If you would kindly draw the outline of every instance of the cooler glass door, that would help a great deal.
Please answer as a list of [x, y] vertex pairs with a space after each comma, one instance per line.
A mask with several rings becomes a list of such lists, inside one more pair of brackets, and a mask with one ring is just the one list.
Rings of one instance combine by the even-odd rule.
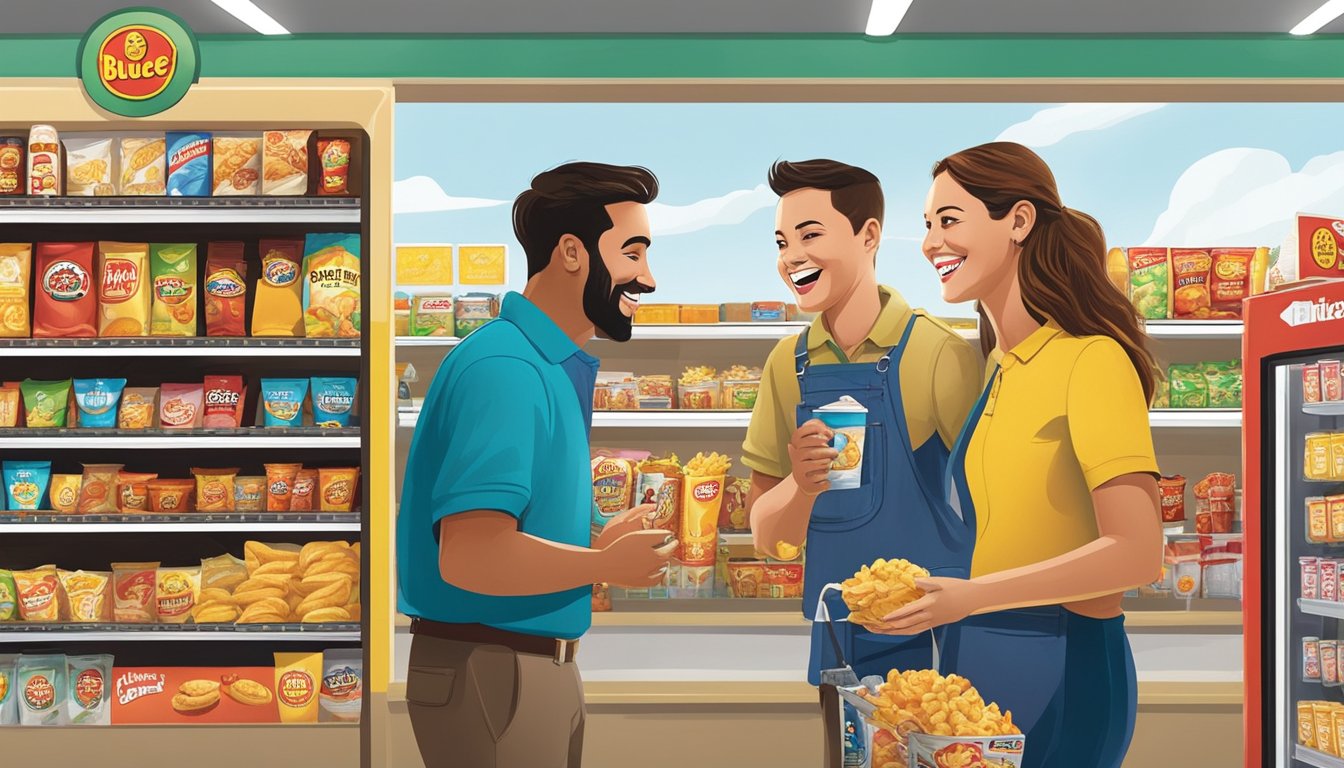
[[1321, 386], [1316, 374], [1307, 375], [1314, 364], [1344, 358], [1344, 349], [1279, 358], [1271, 365], [1266, 382], [1269, 392], [1265, 435], [1273, 460], [1264, 479], [1266, 523], [1272, 520], [1273, 535], [1265, 538], [1264, 562], [1274, 588], [1273, 620], [1277, 639], [1272, 674], [1279, 680], [1266, 680], [1265, 691], [1273, 691], [1276, 722], [1269, 724], [1275, 737], [1278, 765], [1344, 768], [1341, 745], [1344, 741], [1344, 689], [1341, 685], [1344, 608], [1340, 574], [1344, 569], [1344, 402], [1318, 402], [1336, 391], [1340, 384]]

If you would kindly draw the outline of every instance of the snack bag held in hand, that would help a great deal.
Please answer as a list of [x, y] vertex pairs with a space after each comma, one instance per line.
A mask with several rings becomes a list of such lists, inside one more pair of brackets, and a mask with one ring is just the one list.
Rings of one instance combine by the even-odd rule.
[[307, 234], [304, 247], [305, 257], [303, 299], [306, 336], [310, 338], [359, 338], [361, 329], [360, 244], [358, 234], [323, 234]]
[[195, 244], [151, 244], [152, 307], [151, 314], [151, 335], [163, 337], [194, 337], [197, 332], [197, 307], [199, 299], [196, 286], [197, 278], [197, 250]]

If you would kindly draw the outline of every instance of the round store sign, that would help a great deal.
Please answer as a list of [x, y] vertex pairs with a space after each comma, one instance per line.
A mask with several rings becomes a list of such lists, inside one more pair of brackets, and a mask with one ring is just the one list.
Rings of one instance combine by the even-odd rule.
[[148, 8], [129, 8], [106, 16], [93, 25], [82, 39], [77, 56], [77, 72], [86, 92], [98, 106], [114, 114], [129, 117], [146, 117], [165, 111], [180, 101], [199, 77], [200, 61], [199, 49], [195, 36], [182, 20], [161, 10]]

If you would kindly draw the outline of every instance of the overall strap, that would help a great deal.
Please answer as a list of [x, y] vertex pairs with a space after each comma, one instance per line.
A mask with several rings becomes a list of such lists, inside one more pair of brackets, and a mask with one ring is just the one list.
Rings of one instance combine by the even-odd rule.
[[808, 335], [810, 328], [799, 333], [795, 347], [795, 369], [797, 377], [801, 381], [809, 363], [808, 340]]
[[898, 365], [916, 322], [923, 313], [918, 310], [914, 310], [910, 319], [905, 328], [897, 345], [889, 349], [877, 363], [876, 368], [879, 373], [885, 373], [890, 369], [893, 357]]

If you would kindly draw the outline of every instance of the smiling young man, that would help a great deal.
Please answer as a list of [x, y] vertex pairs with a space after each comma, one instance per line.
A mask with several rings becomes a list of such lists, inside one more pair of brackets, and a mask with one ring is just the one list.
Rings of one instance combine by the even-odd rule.
[[[841, 582], [878, 558], [906, 558], [936, 574], [963, 575], [969, 567], [970, 545], [964, 526], [948, 517], [944, 476], [947, 459], [980, 389], [980, 362], [973, 348], [947, 325], [911, 308], [898, 292], [877, 282], [875, 263], [881, 239], [884, 202], [879, 180], [866, 170], [830, 160], [775, 163], [768, 178], [779, 197], [775, 236], [779, 255], [778, 270], [803, 311], [819, 314], [806, 333], [784, 339], [770, 354], [743, 448], [743, 463], [751, 469], [750, 519], [755, 545], [761, 552], [780, 553], [806, 542], [803, 613], [811, 619], [824, 585]], [[845, 657], [860, 676], [933, 665], [929, 637], [902, 638], [872, 633], [843, 621], [848, 612], [836, 593], [826, 598]], [[826, 475], [838, 452], [831, 447], [832, 433], [811, 412], [848, 395], [868, 408], [860, 488], [830, 490]], [[830, 635], [818, 622], [813, 628], [809, 681], [819, 685], [821, 669], [837, 666]], [[829, 744], [840, 744], [839, 721], [828, 713]], [[823, 706], [839, 708], [833, 689], [822, 687]]]
[[523, 293], [506, 295], [499, 317], [456, 346], [431, 383], [410, 449], [397, 524], [399, 609], [412, 618], [413, 637], [407, 687], [408, 710], [425, 767], [576, 768], [580, 765], [585, 714], [581, 682], [573, 659], [578, 639], [591, 625], [591, 585], [601, 582], [637, 587], [661, 582], [672, 550], [667, 531], [645, 530], [653, 505], [639, 506], [612, 519], [595, 542], [590, 533], [593, 505], [588, 438], [597, 361], [580, 349], [595, 333], [617, 341], [628, 341], [639, 296], [656, 288], [647, 260], [651, 242], [646, 206], [657, 194], [657, 180], [646, 169], [575, 162], [538, 175], [513, 206], [514, 230], [528, 257], [529, 280]]

